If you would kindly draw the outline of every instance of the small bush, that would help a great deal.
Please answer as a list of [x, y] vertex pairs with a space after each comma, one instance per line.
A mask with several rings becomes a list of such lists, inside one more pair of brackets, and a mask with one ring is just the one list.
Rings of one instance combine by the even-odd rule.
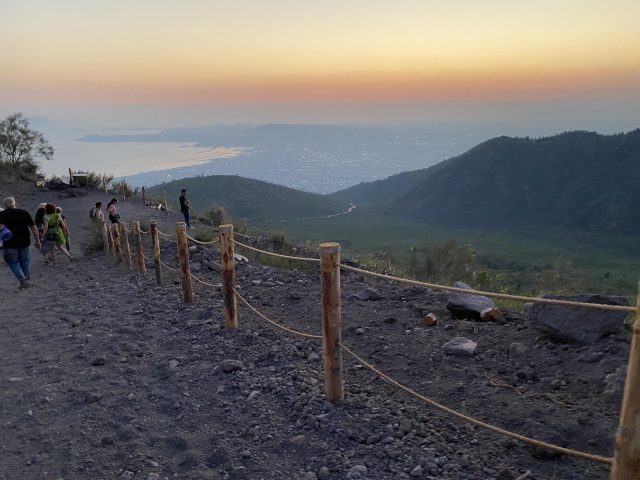
[[79, 187], [87, 187], [94, 189], [100, 189], [104, 187], [105, 181], [108, 186], [115, 176], [112, 174], [101, 174], [96, 172], [80, 170], [73, 173], [80, 174], [85, 174], [87, 177], [74, 177], [74, 183]]
[[381, 251], [377, 251], [372, 253], [356, 257], [356, 261], [365, 269], [378, 273], [397, 276], [401, 276], [404, 272], [399, 268], [391, 255]]
[[111, 183], [110, 190], [116, 194], [122, 195], [123, 193], [128, 198], [134, 197], [134, 191], [130, 185], [124, 180], [120, 180], [120, 181]]
[[205, 209], [202, 214], [202, 215], [197, 218], [204, 223], [210, 224], [212, 226], [217, 227], [223, 224], [229, 223], [231, 219], [226, 210], [223, 206], [219, 206], [214, 204]]
[[283, 251], [287, 249], [286, 237], [284, 229], [279, 231], [270, 233], [269, 241], [275, 251]]

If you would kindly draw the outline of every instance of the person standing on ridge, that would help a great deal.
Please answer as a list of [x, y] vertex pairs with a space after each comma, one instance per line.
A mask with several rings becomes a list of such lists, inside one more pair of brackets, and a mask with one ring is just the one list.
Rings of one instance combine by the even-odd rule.
[[5, 261], [15, 276], [20, 282], [21, 289], [30, 287], [30, 244], [31, 246], [30, 233], [34, 238], [34, 245], [39, 249], [41, 245], [39, 235], [34, 222], [31, 216], [27, 211], [16, 208], [16, 203], [14, 197], [7, 197], [2, 201], [6, 209], [0, 213], [0, 229], [5, 226], [12, 232], [13, 236], [4, 242], [4, 257]]
[[190, 210], [193, 210], [187, 197], [187, 190], [182, 188], [181, 193], [179, 198], [181, 211], [184, 217], [187, 228], [192, 228], [190, 224], [190, 216], [189, 214]]

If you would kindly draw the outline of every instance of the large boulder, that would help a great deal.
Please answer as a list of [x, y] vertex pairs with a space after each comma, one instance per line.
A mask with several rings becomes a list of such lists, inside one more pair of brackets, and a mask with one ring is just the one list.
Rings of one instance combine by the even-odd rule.
[[[501, 314], [492, 300], [484, 296], [466, 294], [459, 292], [449, 292], [446, 307], [455, 318], [462, 319], [466, 319], [485, 320], [501, 318]], [[457, 288], [472, 290], [472, 287], [460, 281], [456, 281], [453, 286]]]
[[[607, 311], [536, 303], [527, 311], [527, 319], [532, 326], [551, 339], [563, 343], [592, 344], [605, 335], [619, 332], [622, 328], [627, 314], [623, 312]], [[585, 294], [566, 296], [548, 294], [541, 298], [545, 298], [598, 304], [621, 305], [628, 305], [627, 298], [619, 297]]]

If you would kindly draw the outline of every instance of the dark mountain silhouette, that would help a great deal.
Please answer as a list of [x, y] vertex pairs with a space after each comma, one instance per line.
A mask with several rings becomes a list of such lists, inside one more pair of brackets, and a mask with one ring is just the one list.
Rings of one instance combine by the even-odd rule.
[[187, 189], [191, 205], [200, 212], [212, 205], [223, 206], [235, 218], [246, 217], [253, 220], [264, 220], [293, 219], [297, 217], [305, 217], [326, 216], [343, 211], [348, 207], [342, 202], [323, 195], [309, 193], [270, 183], [236, 176], [218, 175], [188, 178], [155, 186], [147, 189], [149, 196], [163, 199], [165, 192], [170, 203], [177, 206], [181, 189]]
[[508, 227], [565, 228], [584, 230], [602, 230], [627, 234], [640, 234], [640, 129], [625, 134], [605, 135], [582, 131], [569, 132], [540, 139], [502, 137], [491, 139], [458, 156], [427, 169], [403, 173], [375, 182], [360, 184], [333, 194], [332, 198], [361, 205], [369, 205], [414, 221], [454, 226], [479, 227]]

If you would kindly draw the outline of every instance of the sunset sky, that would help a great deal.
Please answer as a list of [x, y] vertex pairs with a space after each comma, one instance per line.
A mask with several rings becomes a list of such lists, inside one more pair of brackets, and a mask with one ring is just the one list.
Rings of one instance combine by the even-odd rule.
[[[318, 106], [318, 121], [341, 121], [337, 112], [331, 119], [328, 108], [367, 105], [383, 120], [385, 110], [393, 120], [402, 120], [402, 107], [420, 104], [457, 105], [501, 105], [511, 102], [613, 106], [631, 116], [640, 110], [640, 0], [439, 1], [431, 0], [186, 0], [178, 1], [4, 0], [0, 1], [0, 115], [22, 110], [28, 114], [62, 115], [94, 109], [164, 110], [174, 112], [218, 106], [251, 117], [251, 106], [260, 105], [267, 121], [271, 105], [273, 112]], [[228, 120], [253, 120], [237, 114]]]

